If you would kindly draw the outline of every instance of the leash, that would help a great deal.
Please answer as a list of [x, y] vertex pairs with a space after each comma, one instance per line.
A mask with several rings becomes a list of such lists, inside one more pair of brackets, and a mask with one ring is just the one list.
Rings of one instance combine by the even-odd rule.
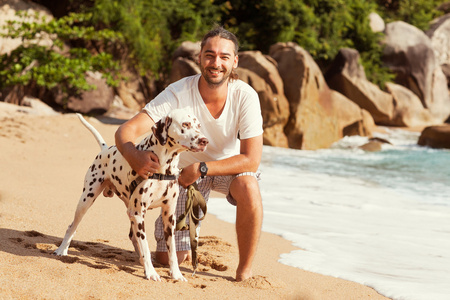
[[[185, 212], [181, 214], [177, 221], [176, 228], [177, 231], [189, 230], [190, 236], [191, 252], [192, 260], [193, 272], [192, 276], [194, 276], [198, 265], [197, 249], [198, 245], [198, 234], [197, 229], [199, 222], [204, 219], [207, 211], [207, 207], [205, 199], [199, 191], [197, 183], [193, 183], [187, 187], [187, 195]], [[199, 219], [199, 207], [203, 213], [203, 217]], [[189, 218], [189, 225], [185, 223], [188, 216]]]

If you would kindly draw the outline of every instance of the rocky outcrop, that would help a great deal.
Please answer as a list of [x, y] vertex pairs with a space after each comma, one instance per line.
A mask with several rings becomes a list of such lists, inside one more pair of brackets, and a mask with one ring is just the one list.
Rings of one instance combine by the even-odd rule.
[[[343, 98], [336, 99], [334, 93], [329, 89], [319, 68], [310, 55], [302, 48], [294, 43], [277, 43], [270, 48], [270, 55], [278, 62], [278, 69], [283, 81], [285, 94], [289, 102], [290, 112], [290, 116], [285, 131], [290, 148], [303, 149], [311, 149], [327, 148], [342, 137], [343, 133], [342, 126], [338, 116], [340, 107], [335, 106], [337, 102], [344, 101]], [[360, 109], [357, 109], [360, 122], [363, 123], [363, 114]]]
[[357, 50], [346, 48], [339, 51], [331, 66], [325, 75], [329, 87], [341, 93], [354, 102], [360, 107], [366, 110], [370, 113], [377, 124], [390, 125], [393, 117], [393, 97], [389, 94], [380, 90], [377, 86], [366, 79], [365, 73], [363, 68], [359, 63], [359, 54]]
[[266, 145], [282, 147], [288, 147], [287, 139], [284, 133], [284, 129], [289, 117], [289, 104], [284, 94], [284, 88], [283, 81], [279, 73], [275, 62], [272, 58], [265, 56], [259, 51], [246, 51], [239, 53], [239, 70], [238, 74], [240, 79], [252, 86], [257, 92], [259, 96], [264, 123], [263, 122], [264, 133], [263, 138]]
[[277, 95], [274, 94], [269, 84], [260, 76], [254, 72], [239, 66], [236, 71], [240, 79], [252, 86], [258, 94], [260, 101], [263, 120], [263, 127], [264, 131], [263, 136], [263, 141], [265, 145], [281, 147], [288, 147], [287, 137], [284, 133], [284, 127], [287, 121], [289, 114], [289, 110], [287, 101], [285, 98], [285, 103], [278, 101]]
[[[49, 20], [53, 19], [51, 12], [45, 7], [30, 1], [14, 0], [6, 0], [0, 2], [0, 32], [3, 33], [6, 31], [2, 27], [6, 25], [8, 21], [13, 20], [17, 21], [23, 19], [15, 15], [17, 11], [25, 11], [31, 16], [35, 16], [33, 15], [38, 12], [41, 17], [45, 16]], [[8, 54], [22, 44], [22, 39], [20, 38], [13, 39], [9, 38], [0, 37], [0, 55], [4, 54]], [[38, 41], [40, 45], [48, 46], [52, 45], [51, 39], [42, 38]], [[27, 19], [32, 22], [32, 17]]]
[[91, 113], [96, 114], [101, 114], [107, 112], [114, 100], [114, 90], [106, 84], [106, 81], [99, 72], [94, 73], [88, 72], [86, 79], [88, 84], [95, 85], [96, 89], [89, 91], [83, 91], [78, 97], [72, 96], [67, 99], [67, 95], [59, 90], [54, 90], [54, 100], [57, 104], [70, 110], [87, 114]]
[[450, 149], [450, 125], [443, 125], [439, 126], [431, 126], [424, 129], [421, 134], [418, 141], [418, 145], [434, 148], [445, 148]]
[[431, 45], [434, 51], [437, 62], [441, 65], [446, 64], [450, 64], [450, 14], [447, 14], [433, 21], [429, 29], [425, 34], [431, 39]]
[[383, 61], [396, 75], [396, 83], [405, 86], [417, 95], [425, 108], [428, 108], [433, 118], [443, 122], [450, 114], [450, 101], [446, 79], [437, 60], [429, 38], [426, 34], [413, 26], [401, 21], [391, 23], [387, 24], [385, 32], [385, 46], [383, 54]]
[[195, 42], [185, 41], [175, 50], [172, 56], [172, 66], [171, 71], [169, 77], [169, 83], [172, 83], [182, 78], [200, 73], [200, 69], [198, 65], [198, 57], [200, 50], [200, 42]]
[[411, 91], [403, 86], [397, 84], [391, 83], [386, 83], [386, 89], [390, 92], [393, 97], [394, 103], [394, 108], [393, 117], [389, 125], [395, 126], [410, 127], [425, 126], [433, 124], [435, 122], [432, 117], [428, 109], [424, 108], [419, 98]]

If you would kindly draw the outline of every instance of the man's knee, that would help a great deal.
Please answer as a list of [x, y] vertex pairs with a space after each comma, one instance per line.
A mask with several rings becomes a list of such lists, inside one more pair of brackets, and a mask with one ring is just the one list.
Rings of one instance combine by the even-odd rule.
[[258, 205], [261, 201], [259, 186], [257, 179], [253, 176], [247, 175], [243, 176], [236, 177], [233, 181], [230, 186], [230, 193], [233, 198], [238, 202], [250, 202]]

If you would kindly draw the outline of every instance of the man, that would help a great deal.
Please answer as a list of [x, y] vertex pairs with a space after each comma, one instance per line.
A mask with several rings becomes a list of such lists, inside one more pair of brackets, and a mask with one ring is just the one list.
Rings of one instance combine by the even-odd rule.
[[[139, 113], [121, 126], [116, 133], [116, 145], [132, 167], [141, 177], [146, 178], [156, 171], [159, 164], [158, 159], [152, 153], [136, 150], [134, 143], [137, 138], [148, 132], [155, 122], [175, 108], [183, 108], [198, 117], [202, 126], [202, 131], [209, 140], [207, 151], [200, 153], [185, 152], [181, 154], [180, 161], [181, 174], [178, 181], [181, 185], [177, 208], [177, 215], [184, 212], [184, 208], [187, 186], [197, 181], [201, 192], [207, 200], [211, 189], [226, 194], [229, 202], [237, 206], [236, 219], [236, 226], [239, 254], [239, 263], [236, 272], [236, 281], [242, 281], [252, 276], [251, 266], [255, 255], [260, 234], [263, 214], [261, 197], [256, 173], [260, 163], [262, 152], [262, 119], [258, 95], [250, 86], [238, 79], [234, 71], [238, 64], [238, 42], [234, 35], [221, 27], [216, 27], [205, 35], [202, 41], [199, 59], [201, 74], [188, 77], [171, 84]], [[190, 245], [188, 231], [176, 232], [177, 255], [179, 263], [189, 258]], [[168, 259], [161, 223], [158, 218], [155, 228], [155, 236], [158, 244], [156, 258], [160, 263], [167, 264]]]

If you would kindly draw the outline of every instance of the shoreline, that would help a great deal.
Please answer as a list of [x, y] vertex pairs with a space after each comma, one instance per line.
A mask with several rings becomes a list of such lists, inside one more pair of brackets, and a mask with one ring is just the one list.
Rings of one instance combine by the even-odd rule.
[[[196, 275], [192, 277], [192, 268], [189, 261], [181, 265], [181, 270], [187, 279], [187, 283], [173, 281], [169, 276], [167, 267], [155, 264], [156, 271], [162, 276], [163, 282], [151, 282], [143, 278], [143, 269], [139, 263], [131, 243], [128, 238], [129, 224], [125, 209], [120, 199], [99, 197], [82, 221], [69, 250], [69, 256], [61, 258], [51, 254], [59, 245], [69, 224], [72, 220], [85, 172], [99, 150], [95, 140], [74, 115], [38, 116], [19, 113], [0, 115], [0, 162], [4, 171], [0, 173], [0, 261], [0, 298], [67, 299], [85, 298], [108, 299], [122, 299], [126, 298], [141, 299], [152, 297], [170, 298], [175, 297], [184, 299], [200, 296], [207, 299], [221, 298], [286, 299], [387, 299], [369, 287], [353, 282], [305, 271], [279, 263], [280, 254], [300, 249], [293, 246], [291, 242], [271, 233], [262, 232], [253, 270], [254, 277], [243, 282], [234, 281], [238, 255], [234, 225], [217, 219], [214, 215], [208, 214], [204, 220], [200, 237], [199, 257], [200, 261]], [[87, 120], [97, 128], [111, 146], [117, 125], [106, 125], [93, 118]], [[152, 236], [153, 224], [160, 210], [153, 210], [146, 215], [150, 249], [154, 250], [156, 244]], [[210, 197], [224, 197], [218, 193]]]

